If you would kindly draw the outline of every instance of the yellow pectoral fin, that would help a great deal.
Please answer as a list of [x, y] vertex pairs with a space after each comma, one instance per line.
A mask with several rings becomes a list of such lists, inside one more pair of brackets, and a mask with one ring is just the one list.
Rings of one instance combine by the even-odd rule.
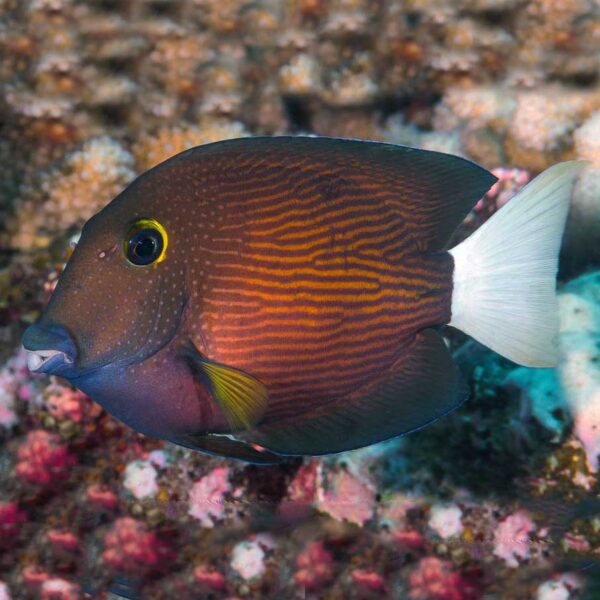
[[195, 369], [209, 388], [213, 397], [221, 409], [232, 431], [237, 431], [250, 428], [259, 421], [267, 408], [268, 396], [266, 387], [262, 382], [238, 369], [210, 361], [201, 355], [194, 346], [190, 344], [185, 353]]
[[268, 397], [266, 386], [253, 377], [241, 371], [227, 366], [206, 361], [202, 361], [202, 368], [211, 384], [214, 397], [221, 408], [232, 430], [249, 429], [257, 422], [266, 410]]

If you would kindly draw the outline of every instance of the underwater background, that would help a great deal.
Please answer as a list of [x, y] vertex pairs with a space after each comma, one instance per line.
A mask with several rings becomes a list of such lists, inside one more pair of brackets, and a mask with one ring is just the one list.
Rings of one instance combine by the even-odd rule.
[[[491, 600], [600, 600], [600, 150], [600, 3], [596, 0], [95, 0], [0, 0], [0, 599], [169, 598]], [[448, 331], [448, 340], [471, 388], [471, 398], [455, 412], [420, 431], [369, 448], [322, 458], [291, 459], [282, 465], [264, 467], [205, 455], [143, 436], [118, 422], [62, 379], [29, 374], [19, 338], [47, 301], [83, 223], [146, 169], [186, 148], [228, 138], [292, 133], [360, 138], [408, 145], [465, 156], [492, 170], [499, 180], [463, 223], [455, 243], [472, 232], [540, 171], [559, 161], [580, 158], [589, 161], [575, 185], [561, 257], [559, 283], [561, 359], [557, 369], [528, 369], [511, 363], [458, 332]]]

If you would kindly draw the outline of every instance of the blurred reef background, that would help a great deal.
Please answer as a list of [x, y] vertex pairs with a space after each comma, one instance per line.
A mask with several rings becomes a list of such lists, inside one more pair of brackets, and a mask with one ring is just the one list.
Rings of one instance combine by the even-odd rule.
[[[106, 598], [117, 592], [140, 599], [246, 598], [250, 599], [555, 600], [600, 599], [600, 187], [600, 2], [593, 0], [0, 0], [0, 600]], [[412, 435], [358, 451], [320, 459], [294, 459], [279, 467], [258, 467], [199, 454], [134, 433], [59, 379], [29, 376], [20, 347], [20, 335], [47, 301], [82, 224], [140, 173], [184, 148], [227, 138], [292, 133], [364, 138], [417, 146], [466, 156], [493, 170], [500, 180], [466, 219], [458, 238], [469, 234], [537, 173], [557, 161], [580, 158], [590, 161], [575, 186], [560, 269], [561, 363], [555, 371], [517, 367], [455, 332], [447, 332], [472, 389], [472, 398], [455, 413]]]

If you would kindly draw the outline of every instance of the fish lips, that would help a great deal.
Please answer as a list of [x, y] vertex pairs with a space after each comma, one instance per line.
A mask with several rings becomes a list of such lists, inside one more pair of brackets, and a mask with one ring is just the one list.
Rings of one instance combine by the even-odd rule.
[[23, 347], [27, 351], [28, 367], [31, 372], [56, 375], [71, 379], [77, 375], [76, 361], [77, 355], [77, 348], [71, 336], [63, 325], [38, 322], [29, 327], [25, 332], [22, 341]]

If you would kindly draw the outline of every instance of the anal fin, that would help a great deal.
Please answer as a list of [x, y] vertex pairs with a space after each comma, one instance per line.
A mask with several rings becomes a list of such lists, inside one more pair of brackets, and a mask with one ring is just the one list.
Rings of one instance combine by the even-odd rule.
[[359, 448], [407, 433], [425, 426], [460, 405], [468, 397], [468, 390], [443, 340], [435, 330], [427, 329], [417, 334], [414, 342], [391, 367], [387, 376], [375, 384], [356, 392], [350, 396], [327, 403], [307, 413], [288, 419], [259, 426], [238, 436], [242, 439], [259, 444], [275, 452], [287, 455], [318, 455], [340, 452]]
[[208, 454], [241, 460], [252, 463], [265, 465], [272, 464], [277, 464], [285, 460], [285, 458], [267, 450], [262, 450], [254, 447], [248, 443], [236, 440], [226, 435], [204, 434], [185, 434], [171, 440], [172, 442], [182, 446], [203, 452]]

